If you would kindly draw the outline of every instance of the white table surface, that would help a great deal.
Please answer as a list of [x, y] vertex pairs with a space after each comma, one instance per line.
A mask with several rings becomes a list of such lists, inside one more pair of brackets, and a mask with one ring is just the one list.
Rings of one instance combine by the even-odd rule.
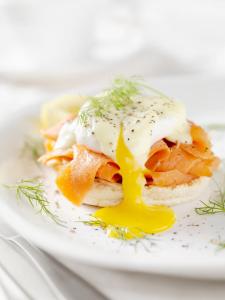
[[[77, 264], [77, 269], [78, 273], [97, 287], [111, 299], [115, 299], [143, 300], [147, 299], [158, 300], [196, 300], [200, 300], [223, 299], [225, 294], [225, 286], [224, 282], [214, 281], [215, 282], [178, 278], [166, 277], [155, 275], [113, 271], [104, 269]], [[51, 296], [41, 280], [33, 271], [30, 266], [26, 261], [19, 259], [18, 254], [11, 250], [4, 243], [0, 242], [0, 262], [3, 262], [9, 269], [14, 270], [17, 276], [23, 277], [25, 281], [29, 278], [29, 288], [38, 300], [44, 299], [51, 300]], [[4, 85], [0, 83], [0, 127], [5, 117], [13, 111], [20, 109], [30, 101], [34, 101], [42, 97], [47, 98], [56, 93], [51, 91], [43, 92], [39, 90], [22, 88], [8, 85]], [[62, 276], [61, 271], [58, 269], [55, 275]], [[23, 299], [17, 294], [14, 299]], [[0, 281], [3, 280], [0, 273]], [[1, 285], [0, 287], [0, 298], [1, 296]], [[72, 287], [72, 280], [70, 277], [71, 285]]]

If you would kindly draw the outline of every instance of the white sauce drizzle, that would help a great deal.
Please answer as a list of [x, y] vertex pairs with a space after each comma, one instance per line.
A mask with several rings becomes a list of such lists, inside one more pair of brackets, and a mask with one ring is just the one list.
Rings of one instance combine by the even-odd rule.
[[[69, 125], [65, 124], [62, 129], [56, 144], [56, 148], [66, 148], [72, 146], [75, 141], [80, 144], [83, 144], [96, 151], [102, 152], [116, 160], [115, 154], [121, 125], [123, 123], [125, 142], [138, 163], [143, 167], [147, 159], [151, 146], [160, 139], [165, 138], [173, 142], [186, 143], [191, 143], [192, 141], [190, 134], [190, 126], [186, 119], [186, 112], [184, 106], [180, 102], [174, 101], [164, 97], [155, 96], [148, 97], [138, 96], [133, 99], [133, 103], [120, 110], [112, 107], [105, 113], [103, 117], [96, 117], [93, 112], [89, 115], [87, 126], [83, 125], [76, 119]], [[82, 112], [90, 103], [86, 103], [81, 109]]]

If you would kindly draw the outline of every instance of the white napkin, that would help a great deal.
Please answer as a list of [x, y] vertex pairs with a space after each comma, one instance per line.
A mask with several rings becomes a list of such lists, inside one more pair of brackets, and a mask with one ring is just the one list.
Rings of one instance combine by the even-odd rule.
[[[122, 299], [126, 300], [145, 300], [149, 299], [158, 300], [200, 300], [223, 299], [225, 291], [224, 282], [206, 281], [202, 281], [191, 279], [185, 279], [146, 274], [107, 270], [78, 264], [76, 266], [77, 273], [101, 290], [109, 299], [116, 300]], [[0, 261], [16, 278], [25, 287], [35, 300], [47, 299], [50, 300], [55, 300], [40, 276], [33, 268], [25, 257], [21, 256], [6, 244], [0, 241]], [[73, 277], [68, 277], [64, 271], [64, 268], [55, 268], [55, 276], [61, 277], [69, 289], [67, 292], [74, 296], [75, 299], [79, 299], [79, 291], [73, 290]], [[23, 296], [7, 279], [2, 276], [0, 271], [0, 279], [10, 291], [13, 296], [12, 300], [23, 300]]]

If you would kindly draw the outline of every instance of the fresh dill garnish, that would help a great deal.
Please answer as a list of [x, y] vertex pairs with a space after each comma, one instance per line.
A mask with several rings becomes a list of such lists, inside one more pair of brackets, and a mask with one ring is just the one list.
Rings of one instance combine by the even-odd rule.
[[150, 87], [143, 82], [141, 78], [135, 77], [131, 77], [131, 79], [126, 79], [122, 77], [118, 77], [114, 79], [111, 88], [106, 89], [103, 93], [97, 96], [87, 98], [89, 101], [89, 105], [82, 109], [79, 115], [79, 120], [82, 125], [87, 125], [89, 116], [93, 115], [97, 117], [104, 117], [110, 107], [114, 107], [116, 110], [120, 110], [133, 103], [132, 97], [136, 96], [141, 94], [144, 89], [147, 89], [161, 97], [167, 97], [163, 94], [157, 90]]
[[122, 246], [124, 246], [124, 243], [128, 244], [130, 246], [134, 247], [135, 251], [136, 253], [139, 247], [141, 246], [146, 252], [151, 252], [152, 248], [158, 246], [158, 244], [159, 240], [148, 235], [145, 235], [141, 238], [135, 238], [130, 240], [122, 241]]
[[219, 213], [225, 213], [225, 188], [221, 187], [218, 184], [218, 188], [216, 196], [214, 200], [210, 199], [207, 203], [203, 201], [201, 201], [202, 205], [201, 207], [195, 208], [195, 212], [200, 215], [213, 215]]
[[130, 80], [119, 77], [114, 80], [111, 88], [105, 90], [104, 93], [98, 96], [90, 97], [87, 99], [90, 101], [90, 105], [84, 110], [79, 114], [79, 119], [83, 124], [87, 123], [88, 116], [92, 113], [97, 117], [103, 117], [105, 112], [112, 106], [118, 110], [123, 109], [127, 105], [132, 103], [132, 96], [137, 96], [140, 92], [140, 88], [142, 85], [140, 81]]
[[217, 245], [218, 248], [217, 249], [218, 251], [225, 250], [225, 241], [219, 241]]
[[221, 240], [221, 239], [219, 236], [218, 239], [215, 239], [211, 240], [211, 243], [217, 246], [216, 250], [219, 251], [225, 250], [225, 241]]
[[39, 209], [39, 213], [42, 213], [46, 215], [51, 218], [54, 222], [60, 225], [62, 225], [62, 223], [60, 219], [49, 210], [49, 202], [47, 199], [44, 187], [44, 184], [38, 178], [35, 178], [31, 179], [27, 179], [25, 180], [23, 179], [13, 185], [4, 185], [6, 188], [14, 190], [16, 194], [16, 198], [19, 200], [24, 199], [28, 200], [28, 202], [33, 208], [38, 207]]
[[135, 233], [132, 233], [129, 229], [128, 227], [123, 226], [111, 225], [107, 225], [105, 222], [98, 218], [93, 216], [92, 215], [90, 220], [79, 221], [86, 225], [100, 228], [106, 231], [107, 232], [111, 232], [113, 229], [113, 236], [120, 240], [124, 241], [131, 240], [136, 241], [134, 240], [139, 240], [141, 238], [146, 238], [147, 236], [144, 232], [137, 228], [135, 229]]
[[92, 216], [90, 220], [78, 221], [81, 222], [86, 225], [96, 227], [102, 228], [104, 231], [107, 227], [106, 223], [101, 220], [97, 218]]
[[97, 218], [93, 216], [92, 215], [90, 220], [80, 221], [78, 221], [86, 225], [100, 228], [108, 233], [109, 231], [110, 233], [113, 229], [113, 236], [117, 239], [121, 241], [121, 246], [130, 246], [134, 247], [136, 253], [139, 246], [143, 247], [142, 248], [146, 251], [151, 253], [151, 249], [157, 245], [158, 240], [147, 234], [138, 229], [137, 228], [137, 233], [141, 233], [144, 234], [139, 236], [141, 237], [137, 237], [137, 235], [131, 232], [128, 228], [129, 227], [124, 227], [113, 225], [108, 225], [103, 221], [98, 218]]
[[40, 138], [36, 137], [27, 136], [24, 142], [24, 144], [21, 150], [21, 155], [23, 156], [27, 155], [31, 156], [31, 158], [35, 161], [44, 153], [44, 149], [43, 142]]
[[127, 237], [129, 236], [129, 239], [131, 239], [135, 238], [130, 236], [132, 234], [128, 231], [130, 230], [126, 227], [116, 226], [112, 225], [108, 225], [106, 230], [107, 230], [108, 234], [109, 233], [113, 231], [113, 233], [114, 237], [115, 237], [119, 240], [123, 241], [127, 241], [128, 239]]

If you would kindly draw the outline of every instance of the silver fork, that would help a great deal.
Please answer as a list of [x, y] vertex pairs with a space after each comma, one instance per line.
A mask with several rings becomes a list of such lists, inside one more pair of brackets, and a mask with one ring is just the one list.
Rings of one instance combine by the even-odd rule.
[[[61, 291], [63, 289], [62, 282], [56, 278], [54, 269], [48, 266], [52, 265], [56, 265], [62, 267], [61, 264], [52, 259], [22, 237], [14, 232], [8, 225], [4, 224], [4, 226], [0, 226], [0, 238], [8, 243], [13, 244], [19, 248], [32, 263], [33, 265], [40, 274], [47, 284], [53, 295], [57, 300], [62, 300], [75, 299], [75, 295], [69, 295], [65, 296]], [[73, 278], [73, 284], [74, 288], [79, 294], [79, 300], [85, 299], [100, 300], [107, 300], [107, 298], [94, 287], [78, 275], [71, 272], [63, 267], [63, 271], [67, 273], [67, 275]], [[58, 288], [61, 287], [61, 289]]]
[[[23, 299], [32, 300], [34, 300], [32, 296], [27, 291], [16, 279], [13, 275], [11, 275], [9, 271], [0, 263], [0, 278], [2, 278], [2, 276], [6, 277], [7, 279], [10, 283], [10, 290], [12, 285], [17, 289], [22, 296], [23, 294]], [[4, 299], [10, 300], [15, 298], [11, 293], [9, 289], [3, 282], [0, 282], [0, 289], [3, 295]]]

